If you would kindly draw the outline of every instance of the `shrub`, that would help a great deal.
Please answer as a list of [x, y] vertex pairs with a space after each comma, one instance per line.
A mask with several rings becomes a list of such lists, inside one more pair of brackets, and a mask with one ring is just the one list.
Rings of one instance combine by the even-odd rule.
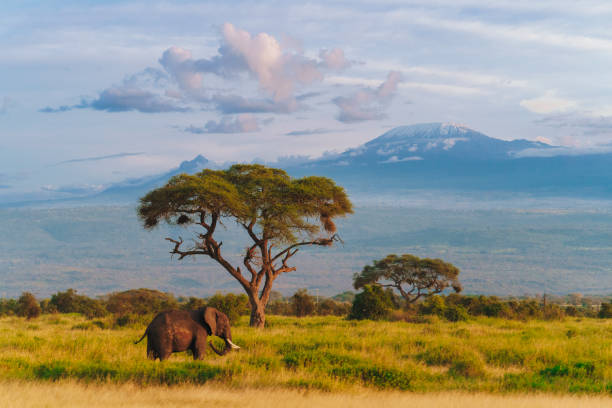
[[162, 292], [155, 290], [142, 288], [112, 293], [106, 301], [107, 306], [107, 310], [116, 315], [121, 315], [130, 313], [135, 314], [142, 315], [154, 313], [158, 313], [164, 310], [173, 309], [178, 307], [178, 303], [172, 294]]
[[207, 306], [213, 307], [226, 314], [231, 322], [237, 321], [241, 315], [248, 315], [250, 312], [248, 297], [244, 294], [237, 295], [232, 293], [224, 294], [219, 292], [207, 300]]
[[189, 297], [187, 301], [180, 304], [180, 308], [184, 310], [193, 310], [201, 308], [205, 306], [206, 306], [206, 302], [204, 299], [193, 297]]
[[329, 315], [342, 316], [346, 315], [350, 312], [351, 306], [351, 302], [344, 302], [336, 301], [332, 299], [325, 299], [317, 304], [317, 314], [324, 316]]
[[608, 303], [603, 302], [605, 303], [602, 303], [600, 309], [598, 313], [598, 317], [601, 318], [612, 318], [612, 302]]
[[469, 378], [480, 377], [485, 376], [485, 371], [484, 364], [481, 359], [474, 355], [464, 355], [463, 357], [457, 360], [452, 363], [449, 369], [449, 375], [454, 376], [460, 376]]
[[557, 320], [561, 319], [565, 317], [565, 313], [563, 309], [558, 305], [554, 304], [548, 304], [542, 307], [542, 315], [544, 319], [551, 320]]
[[292, 296], [290, 301], [291, 305], [292, 314], [298, 317], [302, 317], [314, 314], [315, 308], [315, 304], [311, 295], [309, 295], [306, 289], [300, 289]]
[[33, 294], [29, 292], [23, 292], [19, 299], [17, 301], [17, 315], [19, 316], [26, 317], [28, 320], [34, 318], [38, 317], [41, 313], [41, 308], [39, 304]]
[[444, 314], [446, 310], [446, 304], [444, 298], [436, 295], [437, 296], [432, 296], [428, 298], [423, 302], [419, 306], [419, 313], [426, 315], [436, 315], [440, 317], [444, 317]]
[[518, 302], [509, 302], [509, 304], [512, 308], [517, 318], [525, 320], [531, 318], [541, 318], [542, 314], [540, 304], [539, 302], [533, 299], [528, 300], [522, 300]]
[[364, 285], [363, 291], [356, 295], [352, 305], [351, 311], [348, 317], [350, 319], [358, 319], [356, 320], [367, 319], [376, 320], [387, 319], [393, 309], [393, 304], [390, 296], [388, 292], [383, 290], [380, 286], [374, 285]]
[[283, 315], [291, 315], [291, 305], [287, 300], [281, 299], [283, 300], [276, 300], [270, 301], [266, 307], [266, 314]]
[[17, 313], [17, 301], [14, 299], [0, 299], [0, 316], [7, 315], [13, 315]]
[[143, 323], [146, 325], [149, 322], [144, 322], [144, 315], [139, 315], [132, 313], [125, 313], [127, 314], [120, 315], [115, 318], [115, 325], [121, 327], [131, 326]]
[[453, 305], [447, 307], [444, 311], [443, 315], [445, 319], [452, 322], [463, 321], [467, 321], [469, 316], [467, 310], [463, 306], [459, 305]]
[[65, 313], [79, 313], [84, 315], [89, 318], [100, 317], [108, 314], [101, 301], [89, 298], [89, 297], [81, 295], [77, 295], [76, 290], [72, 289], [69, 289], [65, 292], [59, 292], [51, 297], [50, 302], [57, 310], [58, 312]]
[[577, 317], [581, 315], [581, 314], [575, 306], [571, 305], [566, 307], [565, 307], [564, 311], [565, 315], [573, 317]]
[[50, 302], [50, 299], [44, 299], [40, 302], [41, 310], [42, 308], [42, 313], [46, 314], [50, 314], [57, 313], [58, 311], [56, 306]]

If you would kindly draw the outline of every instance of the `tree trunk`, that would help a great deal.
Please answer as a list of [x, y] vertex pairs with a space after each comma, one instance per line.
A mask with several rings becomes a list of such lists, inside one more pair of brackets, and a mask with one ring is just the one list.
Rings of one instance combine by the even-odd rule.
[[250, 326], [258, 328], [264, 328], [265, 324], [265, 306], [258, 299], [254, 299], [250, 296], [251, 309], [250, 322]]

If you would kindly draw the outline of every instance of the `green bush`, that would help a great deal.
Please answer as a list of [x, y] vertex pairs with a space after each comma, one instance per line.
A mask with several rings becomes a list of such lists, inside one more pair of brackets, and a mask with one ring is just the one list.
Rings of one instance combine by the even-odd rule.
[[207, 306], [213, 307], [226, 314], [231, 322], [233, 323], [237, 321], [241, 315], [248, 315], [250, 312], [248, 297], [244, 294], [237, 295], [232, 293], [224, 294], [219, 292], [207, 300]]
[[598, 317], [601, 318], [612, 318], [612, 302], [610, 303], [604, 303], [606, 302], [602, 303], [600, 309], [598, 313]]
[[133, 326], [138, 325], [148, 325], [152, 319], [151, 320], [151, 315], [142, 315], [131, 313], [126, 314], [117, 316], [115, 319], [115, 325], [119, 327]]
[[445, 298], [441, 296], [434, 295], [424, 300], [419, 306], [419, 314], [428, 315], [436, 315], [443, 318], [447, 307], [445, 302]]
[[121, 315], [130, 313], [142, 315], [151, 314], [155, 314], [165, 310], [174, 309], [178, 308], [178, 303], [172, 294], [162, 292], [155, 290], [141, 288], [120, 292], [116, 292], [109, 295], [106, 303], [106, 307], [108, 311], [116, 315]]
[[485, 371], [484, 364], [481, 359], [476, 356], [467, 354], [469, 355], [464, 355], [459, 360], [453, 361], [449, 369], [449, 375], [457, 377], [458, 376], [469, 378], [480, 377], [485, 376]]
[[53, 305], [57, 310], [58, 312], [65, 313], [79, 313], [84, 315], [88, 318], [101, 317], [106, 315], [107, 311], [102, 302], [82, 295], [78, 295], [74, 289], [69, 289], [65, 292], [59, 292], [53, 295], [52, 296], [49, 303]]
[[281, 299], [283, 300], [274, 300], [269, 302], [266, 306], [266, 314], [278, 315], [282, 315], [287, 316], [291, 314], [291, 304], [287, 300]]
[[468, 320], [469, 316], [467, 310], [463, 306], [459, 305], [453, 305], [448, 307], [444, 310], [443, 317], [447, 320], [452, 322], [463, 321]]
[[205, 306], [206, 306], [206, 300], [204, 299], [199, 298], [195, 297], [189, 297], [187, 301], [180, 304], [180, 308], [184, 310], [192, 310], [199, 309]]
[[348, 318], [358, 320], [365, 319], [378, 320], [387, 319], [390, 315], [393, 309], [393, 303], [390, 294], [377, 285], [365, 285], [362, 292], [361, 292], [356, 295], [352, 305], [351, 311]]
[[328, 299], [324, 299], [316, 305], [316, 312], [318, 315], [325, 316], [329, 315], [342, 316], [348, 315], [352, 306], [350, 302], [342, 302], [327, 298]]
[[34, 318], [38, 317], [41, 313], [41, 308], [39, 304], [33, 294], [29, 292], [23, 292], [17, 301], [17, 315], [19, 316], [26, 317], [28, 320]]
[[434, 366], [438, 366], [449, 365], [456, 361], [465, 360], [464, 356], [468, 351], [452, 343], [450, 344], [436, 344], [428, 347], [425, 351], [418, 353], [416, 357], [427, 365]]
[[43, 314], [49, 314], [58, 313], [57, 307], [49, 301], [51, 300], [49, 299], [43, 299], [40, 303], [41, 308]]
[[345, 380], [350, 380], [354, 379], [362, 381], [365, 385], [372, 385], [380, 389], [390, 388], [402, 390], [408, 390], [411, 388], [412, 376], [408, 373], [392, 368], [388, 368], [369, 365], [356, 365], [358, 366], [336, 367], [330, 370], [330, 374], [335, 377]]
[[298, 317], [302, 317], [306, 316], [313, 315], [315, 310], [315, 304], [312, 296], [308, 294], [307, 289], [300, 289], [291, 297], [290, 302], [291, 306], [292, 314]]
[[11, 315], [17, 314], [18, 305], [17, 304], [17, 300], [13, 299], [0, 299], [0, 316]]

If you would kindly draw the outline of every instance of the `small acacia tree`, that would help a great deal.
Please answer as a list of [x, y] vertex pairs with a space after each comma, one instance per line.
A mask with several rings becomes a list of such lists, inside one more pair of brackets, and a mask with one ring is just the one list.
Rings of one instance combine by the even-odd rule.
[[29, 292], [23, 292], [19, 299], [17, 301], [17, 314], [20, 316], [26, 317], [28, 320], [34, 318], [38, 317], [42, 312], [40, 305], [37, 301], [33, 294]]
[[[194, 224], [202, 228], [191, 247], [182, 249], [183, 239], [165, 238], [174, 245], [171, 253], [182, 259], [189, 256], [204, 255], [213, 259], [241, 284], [248, 296], [251, 309], [250, 325], [262, 328], [265, 324], [265, 307], [269, 299], [273, 283], [279, 275], [297, 270], [288, 264], [289, 259], [296, 254], [301, 246], [312, 245], [329, 246], [338, 239], [333, 218], [352, 213], [352, 205], [344, 189], [326, 177], [291, 178], [284, 170], [253, 164], [249, 165], [239, 164], [224, 170], [205, 170], [194, 175], [182, 174], [174, 177], [165, 185], [150, 192], [141, 198], [138, 213], [146, 229], [153, 228], [162, 220], [170, 224], [188, 225]], [[223, 219], [234, 220], [250, 239], [250, 245], [245, 248], [241, 265], [232, 264], [222, 253], [222, 243], [215, 238], [215, 232]], [[321, 224], [326, 236], [316, 236], [321, 231]]]
[[373, 284], [397, 289], [404, 299], [409, 303], [414, 303], [417, 299], [439, 293], [451, 286], [457, 293], [463, 290], [458, 280], [459, 269], [451, 264], [439, 259], [420, 258], [409, 254], [399, 256], [391, 254], [381, 260], [375, 260], [372, 265], [366, 265], [360, 274], [354, 274], [354, 289], [362, 288], [366, 285]]

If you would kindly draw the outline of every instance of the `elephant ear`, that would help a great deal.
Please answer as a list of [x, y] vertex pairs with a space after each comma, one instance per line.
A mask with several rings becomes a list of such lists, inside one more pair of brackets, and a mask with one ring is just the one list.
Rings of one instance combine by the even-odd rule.
[[217, 310], [211, 307], [206, 307], [203, 314], [204, 320], [204, 321], [208, 327], [209, 331], [208, 335], [216, 335], [217, 329]]

